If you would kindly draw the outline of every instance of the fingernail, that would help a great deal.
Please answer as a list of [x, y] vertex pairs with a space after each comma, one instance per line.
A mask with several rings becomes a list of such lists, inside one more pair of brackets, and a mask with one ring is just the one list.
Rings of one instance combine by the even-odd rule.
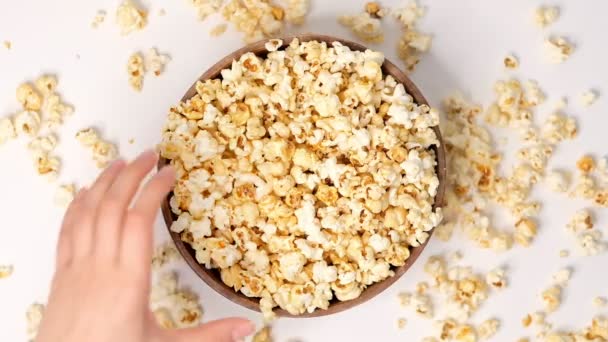
[[232, 333], [232, 337], [234, 342], [239, 342], [243, 340], [246, 337], [252, 334], [255, 330], [255, 326], [252, 322], [248, 322], [243, 324], [242, 324], [235, 328]]

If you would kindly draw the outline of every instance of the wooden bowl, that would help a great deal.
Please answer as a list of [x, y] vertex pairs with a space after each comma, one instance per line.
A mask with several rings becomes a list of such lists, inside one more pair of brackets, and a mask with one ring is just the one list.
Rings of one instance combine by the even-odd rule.
[[[161, 208], [167, 228], [180, 253], [191, 268], [204, 282], [221, 295], [235, 303], [255, 311], [259, 311], [259, 298], [250, 298], [223, 283], [218, 270], [205, 268], [196, 261], [194, 250], [186, 243], [182, 241], [178, 233], [171, 232], [170, 227], [176, 217], [170, 209], [169, 200], [172, 193], [163, 202]], [[343, 311], [368, 301], [386, 289], [400, 278], [415, 262], [426, 246], [426, 242], [420, 246], [410, 249], [411, 255], [403, 266], [393, 268], [395, 275], [381, 282], [376, 283], [366, 288], [358, 298], [344, 302], [334, 299], [327, 310], [318, 309], [313, 312], [295, 316], [280, 308], [275, 309], [276, 315], [284, 317], [316, 317], [328, 315]], [[246, 46], [230, 54], [214, 65], [196, 80], [180, 101], [185, 101], [196, 95], [195, 84], [200, 80], [220, 78], [220, 71], [231, 66], [233, 60], [238, 60], [240, 56], [248, 52], [252, 52], [259, 56], [265, 56], [267, 52], [264, 46], [267, 40], [263, 40]], [[406, 90], [418, 104], [429, 104], [414, 83], [392, 62], [385, 60], [382, 68], [384, 75], [392, 75], [398, 82], [403, 84]], [[434, 146], [437, 158], [437, 165], [436, 170], [439, 180], [439, 186], [433, 207], [439, 207], [443, 205], [446, 177], [445, 153], [439, 127], [433, 128], [442, 146]], [[312, 34], [304, 34], [282, 38], [284, 44], [288, 44], [296, 37], [302, 42], [314, 40], [325, 42], [329, 45], [336, 40], [352, 50], [365, 51], [367, 48], [357, 43], [329, 36]], [[169, 163], [168, 159], [160, 158], [158, 165], [159, 169]]]

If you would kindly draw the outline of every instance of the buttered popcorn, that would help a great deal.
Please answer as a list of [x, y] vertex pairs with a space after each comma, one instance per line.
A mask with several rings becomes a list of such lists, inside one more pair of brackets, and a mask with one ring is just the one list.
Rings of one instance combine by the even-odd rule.
[[86, 128], [77, 132], [76, 136], [76, 140], [78, 140], [83, 147], [87, 148], [91, 151], [93, 160], [94, 160], [98, 168], [104, 168], [112, 161], [118, 157], [117, 149], [115, 145], [102, 139], [94, 128]]
[[403, 265], [410, 255], [409, 247], [425, 243], [429, 233], [442, 219], [441, 210], [432, 208], [439, 182], [435, 172], [436, 158], [433, 147], [439, 143], [433, 129], [438, 123], [438, 113], [425, 105], [418, 105], [394, 78], [382, 74], [383, 54], [372, 51], [353, 51], [337, 42], [329, 45], [315, 41], [301, 43], [296, 39], [283, 48], [281, 40], [271, 40], [265, 45], [269, 52], [265, 60], [247, 52], [221, 73], [222, 78], [200, 82], [196, 85], [197, 95], [171, 108], [159, 148], [162, 156], [171, 160], [179, 178], [170, 201], [171, 210], [179, 217], [170, 228], [195, 248], [197, 261], [209, 268], [219, 268], [224, 283], [248, 296], [261, 298], [260, 305], [267, 319], [272, 319], [272, 308], [278, 306], [294, 314], [311, 312], [318, 308], [326, 309], [334, 298], [344, 301], [357, 298], [366, 287], [392, 276], [394, 267]]
[[160, 275], [157, 281], [153, 283], [150, 298], [149, 306], [156, 320], [161, 327], [165, 329], [187, 328], [199, 325], [203, 312], [199, 302], [198, 295], [189, 290], [178, 287], [178, 279], [176, 274], [172, 272], [168, 272]]

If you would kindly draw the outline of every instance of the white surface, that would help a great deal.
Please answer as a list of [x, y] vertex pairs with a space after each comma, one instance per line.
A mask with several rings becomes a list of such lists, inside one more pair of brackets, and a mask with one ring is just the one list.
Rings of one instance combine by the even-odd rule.
[[[0, 15], [0, 41], [9, 40], [14, 44], [10, 51], [0, 48], [0, 116], [18, 111], [14, 90], [20, 82], [32, 79], [44, 72], [56, 73], [60, 79], [59, 91], [77, 110], [61, 130], [59, 153], [63, 161], [62, 181], [88, 184], [97, 172], [88, 154], [72, 139], [76, 130], [91, 125], [99, 127], [105, 137], [119, 144], [122, 156], [130, 158], [140, 151], [157, 143], [167, 108], [180, 98], [196, 77], [220, 58], [242, 45], [239, 34], [231, 31], [219, 38], [210, 38], [208, 32], [220, 19], [216, 16], [201, 24], [185, 0], [143, 0], [150, 11], [149, 24], [144, 30], [121, 38], [112, 18], [118, 1], [41, 1], [4, 1]], [[608, 50], [605, 46], [607, 1], [554, 1], [563, 8], [559, 22], [543, 31], [533, 25], [531, 12], [540, 1], [457, 1], [425, 0], [429, 12], [422, 23], [423, 31], [434, 33], [433, 48], [423, 59], [413, 78], [432, 104], [438, 105], [441, 98], [458, 90], [485, 105], [491, 100], [493, 81], [509, 76], [502, 68], [502, 58], [509, 52], [520, 57], [521, 67], [514, 75], [538, 80], [552, 103], [560, 96], [569, 96], [568, 112], [577, 115], [580, 126], [580, 137], [559, 147], [549, 166], [573, 169], [575, 160], [584, 153], [605, 154], [608, 101], [602, 96], [590, 109], [582, 109], [577, 96], [590, 87], [606, 92], [608, 79]], [[548, 285], [552, 274], [563, 266], [574, 266], [573, 278], [565, 292], [563, 306], [552, 317], [552, 322], [563, 328], [583, 327], [596, 312], [591, 303], [593, 296], [608, 295], [607, 256], [559, 259], [558, 250], [572, 247], [573, 242], [563, 230], [570, 215], [587, 204], [539, 190], [534, 196], [543, 199], [540, 232], [535, 244], [527, 250], [517, 247], [505, 255], [478, 250], [458, 237], [447, 244], [432, 240], [419, 263], [390, 289], [370, 302], [343, 313], [316, 319], [281, 319], [276, 324], [277, 342], [293, 337], [308, 341], [417, 341], [431, 334], [431, 325], [399, 307], [395, 294], [402, 290], [412, 290], [416, 282], [426, 279], [421, 265], [428, 256], [439, 252], [461, 250], [465, 256], [463, 264], [474, 263], [476, 270], [485, 271], [499, 265], [507, 265], [511, 285], [501, 293], [491, 296], [472, 321], [478, 323], [489, 317], [499, 317], [503, 325], [493, 341], [511, 341], [533, 333], [521, 327], [520, 320], [527, 313], [540, 308], [539, 291]], [[0, 263], [14, 263], [16, 271], [11, 278], [0, 281], [0, 341], [25, 341], [25, 308], [33, 301], [45, 301], [52, 273], [56, 233], [63, 212], [52, 204], [54, 186], [36, 177], [22, 140], [0, 147], [0, 198], [2, 217], [0, 247]], [[127, 83], [126, 60], [132, 52], [153, 47], [170, 54], [173, 60], [160, 78], [147, 77], [142, 93], [132, 92]], [[312, 31], [351, 38], [348, 32], [336, 23], [336, 15], [361, 11], [364, 1], [313, 1], [314, 8], [301, 32]], [[235, 315], [259, 320], [259, 316], [227, 301], [204, 285], [183, 263], [178, 268], [183, 282], [195, 288], [202, 296], [206, 320]], [[545, 64], [541, 42], [548, 33], [564, 34], [577, 44], [576, 51], [570, 60], [560, 65]], [[386, 20], [386, 43], [374, 47], [396, 62], [395, 47], [398, 31], [393, 20]], [[94, 31], [89, 25], [98, 8], [110, 14], [100, 28]], [[608, 217], [605, 210], [594, 209], [604, 233]], [[159, 218], [155, 229], [159, 239], [166, 239], [165, 229]], [[408, 325], [403, 331], [396, 328], [397, 317], [407, 317]], [[508, 228], [512, 223], [508, 219], [497, 228]], [[543, 118], [549, 110], [540, 110], [536, 118]], [[166, 17], [157, 16], [160, 8], [166, 9]]]

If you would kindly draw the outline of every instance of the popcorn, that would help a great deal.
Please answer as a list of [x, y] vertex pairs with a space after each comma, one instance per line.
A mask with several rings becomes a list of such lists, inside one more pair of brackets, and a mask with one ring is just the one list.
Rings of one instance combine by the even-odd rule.
[[592, 229], [594, 225], [593, 223], [593, 219], [589, 211], [584, 209], [576, 212], [574, 216], [572, 217], [570, 221], [566, 226], [567, 231], [575, 234], [581, 232]]
[[496, 289], [502, 289], [506, 287], [507, 283], [505, 277], [505, 271], [501, 268], [496, 268], [489, 272], [486, 276], [486, 283]]
[[569, 281], [571, 273], [570, 269], [566, 268], [560, 270], [553, 275], [553, 279], [554, 283], [558, 285], [563, 286], [567, 285], [568, 280]]
[[15, 131], [18, 135], [26, 135], [32, 137], [36, 136], [40, 129], [40, 125], [41, 121], [40, 117], [38, 113], [33, 111], [22, 111], [17, 114], [14, 119], [14, 123]]
[[365, 12], [355, 15], [343, 15], [338, 18], [338, 22], [342, 25], [350, 29], [355, 36], [365, 42], [372, 43], [382, 43], [384, 40], [384, 33], [381, 27], [381, 23], [379, 19], [372, 17], [369, 13]]
[[129, 75], [129, 84], [133, 89], [137, 91], [141, 91], [143, 84], [143, 80], [145, 69], [143, 58], [140, 53], [133, 53], [129, 58], [127, 65], [127, 71]]
[[35, 80], [35, 85], [37, 90], [45, 97], [53, 94], [55, 91], [57, 87], [58, 82], [55, 76], [49, 75], [43, 75], [41, 76]]
[[171, 271], [160, 275], [157, 281], [153, 282], [150, 299], [150, 308], [160, 326], [165, 329], [187, 328], [199, 325], [203, 313], [197, 295], [190, 290], [178, 288], [178, 282], [177, 275]]
[[11, 276], [14, 270], [14, 269], [13, 265], [0, 265], [0, 279], [2, 279], [7, 278]]
[[529, 246], [532, 239], [536, 236], [537, 230], [537, 226], [535, 222], [528, 218], [523, 218], [518, 221], [515, 225], [515, 231], [516, 229], [515, 237], [515, 241], [525, 247]]
[[518, 58], [512, 55], [508, 55], [504, 58], [503, 63], [505, 68], [510, 69], [514, 69], [518, 68], [519, 64]]
[[593, 301], [593, 305], [598, 308], [600, 308], [604, 307], [608, 304], [608, 300], [604, 297], [601, 297], [597, 296], [599, 297], [594, 297]]
[[369, 2], [365, 4], [365, 12], [372, 16], [372, 17], [381, 18], [384, 16], [385, 12], [381, 7], [379, 3], [375, 2]]
[[26, 331], [27, 337], [29, 341], [35, 341], [43, 316], [45, 308], [44, 304], [34, 303], [27, 308], [26, 315]]
[[552, 170], [547, 173], [545, 180], [548, 187], [551, 191], [563, 193], [567, 192], [570, 186], [569, 177], [565, 172], [557, 170]]
[[264, 326], [263, 328], [256, 332], [252, 338], [252, 342], [272, 342], [273, 340], [272, 336], [271, 335], [271, 331], [270, 326]]
[[54, 201], [57, 206], [65, 208], [71, 203], [74, 198], [76, 190], [74, 184], [67, 184], [65, 185], [60, 185], [57, 189], [55, 193]]
[[561, 302], [561, 287], [557, 285], [553, 285], [542, 292], [541, 296], [544, 308], [547, 312], [553, 312], [560, 306]]
[[218, 12], [223, 4], [224, 0], [188, 0], [195, 8], [197, 12], [198, 17], [200, 20], [204, 20], [210, 15]]
[[44, 109], [47, 115], [45, 125], [51, 128], [59, 127], [63, 122], [63, 117], [66, 115], [71, 115], [75, 109], [70, 105], [66, 104], [62, 102], [60, 96], [54, 93], [47, 96], [45, 104]]
[[398, 329], [403, 329], [405, 328], [407, 324], [407, 320], [404, 318], [399, 318], [397, 321], [397, 325]]
[[98, 10], [91, 23], [91, 27], [94, 29], [98, 28], [105, 20], [106, 15], [106, 11], [102, 10]]
[[593, 171], [595, 167], [595, 162], [593, 158], [591, 156], [585, 155], [578, 160], [576, 164], [577, 169], [582, 172], [582, 173], [587, 174]]
[[90, 149], [92, 153], [92, 157], [98, 168], [103, 168], [118, 157], [118, 153], [116, 147], [112, 144], [100, 138], [96, 131], [92, 128], [86, 128], [77, 132], [76, 139], [85, 147]]
[[559, 12], [559, 8], [555, 6], [541, 6], [536, 8], [534, 14], [534, 20], [537, 26], [542, 28], [546, 27], [550, 25], [558, 19], [560, 14]]
[[179, 258], [179, 254], [177, 249], [172, 241], [168, 241], [156, 247], [153, 254], [151, 262], [152, 268], [154, 270], [160, 269], [167, 264]]
[[280, 7], [274, 6], [271, 2], [260, 0], [244, 1], [238, 0], [230, 0], [222, 10], [222, 14], [225, 19], [233, 24], [236, 30], [245, 34], [244, 39], [245, 42], [252, 42], [260, 40], [266, 37], [271, 37], [276, 35], [283, 29], [284, 10]]
[[49, 182], [55, 181], [57, 179], [60, 166], [60, 162], [58, 158], [45, 153], [34, 156], [34, 162], [38, 175], [45, 177]]
[[569, 251], [564, 249], [565, 250], [560, 250], [559, 254], [560, 258], [565, 258], [569, 256], [570, 255]]
[[500, 321], [496, 319], [489, 319], [484, 321], [479, 325], [479, 326], [477, 330], [479, 338], [483, 340], [485, 340], [489, 339], [494, 336], [499, 328], [500, 325]]
[[310, 0], [286, 0], [285, 20], [290, 23], [297, 25], [303, 24], [305, 20], [305, 16], [306, 16], [309, 10], [310, 4]]
[[210, 36], [214, 37], [218, 37], [222, 35], [226, 32], [228, 26], [224, 22], [213, 27], [209, 32]]
[[602, 235], [601, 231], [596, 230], [591, 231], [583, 233], [578, 235], [576, 243], [579, 250], [586, 256], [593, 256], [602, 253], [606, 250], [606, 242], [601, 241]]
[[147, 12], [138, 8], [130, 0], [126, 0], [121, 3], [117, 9], [116, 14], [116, 22], [121, 30], [121, 34], [124, 35], [130, 34], [132, 32], [143, 29], [147, 23]]
[[144, 70], [152, 72], [155, 76], [159, 76], [163, 71], [165, 65], [170, 61], [170, 56], [162, 54], [158, 54], [157, 50], [154, 48], [149, 49], [144, 58]]
[[550, 62], [555, 63], [561, 63], [567, 60], [574, 51], [574, 46], [564, 37], [548, 37], [544, 42], [544, 47], [548, 58]]
[[[410, 248], [423, 244], [444, 215], [432, 206], [439, 184], [435, 171], [436, 157], [432, 146], [438, 143], [432, 128], [438, 124], [438, 112], [426, 106], [419, 106], [393, 78], [382, 76], [383, 54], [371, 51], [353, 51], [339, 43], [301, 42], [295, 40], [286, 44], [277, 38], [265, 43], [267, 55], [264, 59], [247, 53], [221, 72], [221, 79], [198, 82], [194, 96], [170, 109], [159, 147], [162, 156], [169, 159], [178, 171], [178, 181], [169, 202], [177, 218], [170, 227], [195, 249], [196, 260], [208, 268], [217, 268], [224, 283], [247, 296], [258, 298], [266, 320], [273, 319], [272, 309], [277, 306], [293, 314], [312, 312], [318, 308], [326, 309], [334, 298], [343, 302], [359, 297], [365, 288], [394, 275], [394, 267], [404, 265], [410, 256]], [[414, 297], [414, 309], [422, 315], [433, 315], [430, 300], [424, 299], [423, 285]], [[237, 16], [251, 10], [249, 2], [230, 2], [224, 12]], [[272, 13], [271, 4], [265, 1], [257, 14]], [[83, 133], [81, 138], [91, 145], [98, 138]], [[473, 282], [477, 287], [484, 284], [477, 278]], [[256, 26], [247, 28], [253, 35]]]
[[4, 118], [0, 118], [0, 145], [1, 145], [15, 138], [17, 134], [12, 120], [9, 116]]
[[42, 103], [42, 98], [40, 94], [34, 90], [31, 84], [27, 83], [23, 83], [17, 88], [16, 93], [16, 97], [18, 101], [22, 106], [24, 110], [29, 111], [40, 111]]
[[596, 91], [592, 89], [590, 89], [581, 93], [579, 97], [581, 102], [583, 106], [588, 107], [590, 107], [597, 99], [598, 95]]

